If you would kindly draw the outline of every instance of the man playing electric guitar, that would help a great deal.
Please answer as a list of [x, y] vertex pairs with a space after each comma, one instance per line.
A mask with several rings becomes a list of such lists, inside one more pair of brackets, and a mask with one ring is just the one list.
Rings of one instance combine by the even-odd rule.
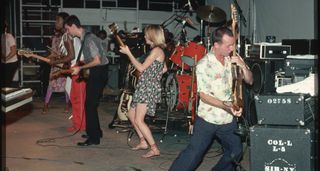
[[[79, 75], [73, 75], [71, 78], [67, 77], [66, 88], [72, 104], [72, 118], [73, 126], [67, 129], [70, 132], [79, 130], [84, 131], [86, 127], [85, 116], [85, 110], [84, 103], [85, 105], [86, 87], [86, 81], [79, 81]], [[61, 18], [57, 17], [56, 22], [60, 23], [64, 34], [63, 33], [62, 39], [59, 45], [59, 52], [61, 55], [60, 59], [54, 58], [50, 58], [49, 64], [54, 65], [64, 63], [70, 63], [71, 68], [81, 65], [80, 63], [83, 59], [83, 55], [80, 51], [81, 46], [81, 42], [79, 38], [75, 37], [71, 37], [65, 30], [63, 24], [65, 19], [70, 16], [66, 13], [62, 12], [57, 15], [62, 13], [65, 17]], [[74, 70], [69, 70], [72, 71]]]

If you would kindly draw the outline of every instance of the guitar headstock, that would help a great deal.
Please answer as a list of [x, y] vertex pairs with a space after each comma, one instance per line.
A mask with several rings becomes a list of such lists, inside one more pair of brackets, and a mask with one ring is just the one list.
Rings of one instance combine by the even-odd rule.
[[111, 32], [115, 35], [116, 35], [118, 31], [117, 32], [118, 28], [118, 25], [114, 23], [113, 23], [108, 26]]
[[238, 18], [237, 14], [238, 16], [236, 7], [232, 2], [231, 4], [231, 13], [232, 25], [235, 25], [237, 22], [237, 18]]
[[17, 52], [18, 55], [20, 56], [24, 56], [28, 58], [32, 56], [33, 54], [33, 52], [29, 49], [19, 49]]
[[121, 38], [119, 37], [118, 33], [117, 29], [118, 31], [118, 27], [117, 24], [113, 23], [109, 25], [109, 28], [112, 34], [114, 34], [115, 37], [120, 46], [124, 46], [124, 44]]

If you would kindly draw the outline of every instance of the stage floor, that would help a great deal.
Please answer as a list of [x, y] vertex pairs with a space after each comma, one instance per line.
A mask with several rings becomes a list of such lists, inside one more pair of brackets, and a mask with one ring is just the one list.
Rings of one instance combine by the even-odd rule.
[[[99, 112], [100, 122], [103, 132], [103, 136], [100, 145], [85, 147], [78, 147], [76, 143], [84, 140], [81, 136], [82, 132], [67, 132], [67, 128], [71, 126], [70, 113], [64, 113], [64, 98], [61, 96], [53, 96], [49, 106], [49, 110], [46, 114], [42, 114], [43, 101], [39, 98], [34, 98], [32, 102], [13, 111], [6, 114], [6, 166], [9, 171], [55, 171], [60, 170], [73, 171], [166, 171], [182, 149], [188, 144], [190, 137], [186, 121], [176, 114], [170, 114], [170, 119], [168, 126], [168, 132], [161, 142], [164, 130], [159, 128], [165, 127], [165, 120], [166, 112], [158, 112], [156, 118], [148, 119], [153, 133], [161, 152], [161, 156], [149, 159], [144, 159], [140, 156], [148, 151], [131, 151], [129, 147], [134, 145], [139, 141], [135, 133], [128, 142], [128, 133], [125, 129], [118, 127], [110, 130], [109, 125], [118, 106], [118, 102], [114, 102], [111, 98], [105, 97], [100, 101]], [[222, 151], [218, 143], [214, 142], [197, 171], [206, 171], [211, 170], [212, 166], [219, 160]], [[244, 169], [249, 171], [249, 149], [244, 142], [245, 153], [241, 164]]]

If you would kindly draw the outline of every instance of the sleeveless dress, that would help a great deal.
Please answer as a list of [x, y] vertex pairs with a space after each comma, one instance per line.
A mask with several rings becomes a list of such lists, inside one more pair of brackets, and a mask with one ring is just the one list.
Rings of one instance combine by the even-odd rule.
[[[49, 85], [48, 89], [50, 89], [54, 92], [65, 92], [66, 77], [57, 77], [59, 78], [55, 79], [49, 81]], [[52, 47], [53, 51], [58, 52], [60, 52], [60, 43], [62, 39], [62, 35], [58, 34], [55, 34], [52, 39]], [[60, 70], [60, 68], [53, 66], [52, 65], [50, 73], [51, 72], [52, 73], [58, 70]]]
[[136, 107], [137, 103], [143, 103], [147, 104], [147, 115], [151, 116], [155, 116], [156, 106], [157, 103], [160, 103], [161, 99], [161, 83], [162, 73], [164, 65], [164, 62], [162, 62], [155, 60], [141, 75], [139, 78], [133, 97], [131, 105], [132, 109]]

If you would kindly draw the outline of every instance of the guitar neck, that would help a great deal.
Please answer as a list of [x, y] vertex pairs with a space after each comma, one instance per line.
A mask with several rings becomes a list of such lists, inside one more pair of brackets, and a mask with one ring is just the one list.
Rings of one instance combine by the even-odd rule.
[[50, 60], [42, 56], [36, 54], [32, 54], [31, 57], [41, 60], [45, 62], [50, 62]]
[[124, 46], [125, 45], [118, 34], [115, 34], [115, 37], [117, 41], [120, 46]]
[[[35, 58], [48, 63], [50, 62], [50, 59], [44, 57], [36, 54], [32, 54], [31, 57]], [[63, 67], [63, 64], [55, 64], [56, 67], [61, 68]]]

